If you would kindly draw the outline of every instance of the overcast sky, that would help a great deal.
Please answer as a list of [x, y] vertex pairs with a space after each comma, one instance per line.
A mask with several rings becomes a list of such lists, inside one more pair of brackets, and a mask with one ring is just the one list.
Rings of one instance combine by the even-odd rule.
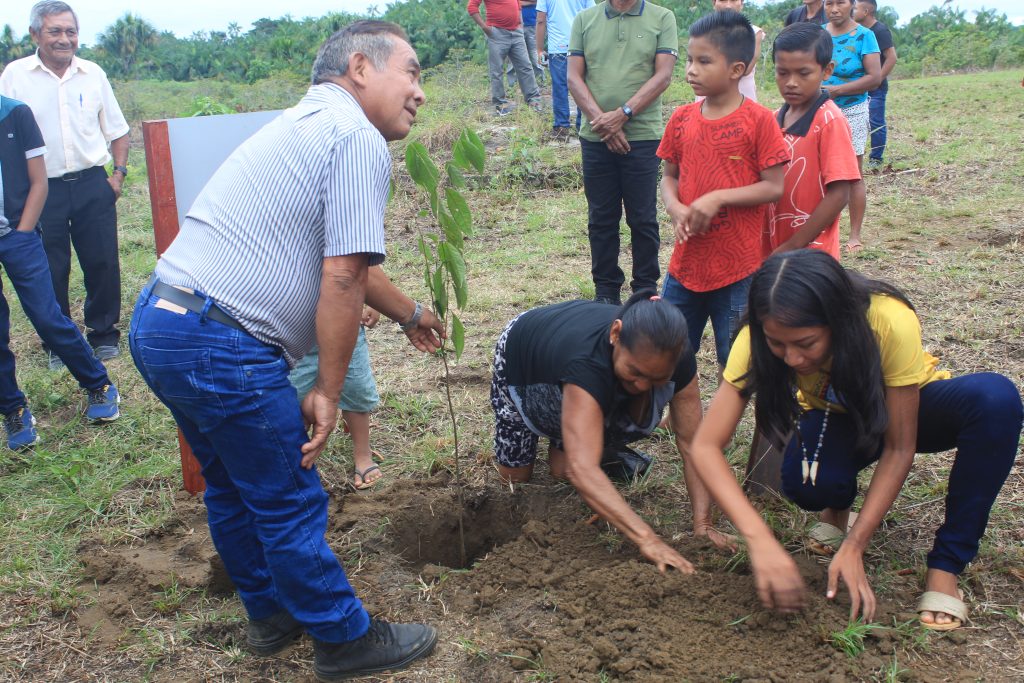
[[[369, 6], [376, 4], [381, 11], [388, 5], [386, 0], [376, 3], [366, 0], [297, 0], [291, 3], [273, 2], [266, 0], [140, 0], [72, 0], [70, 4], [79, 15], [83, 44], [95, 43], [95, 36], [126, 12], [137, 14], [151, 23], [159, 30], [170, 30], [182, 38], [200, 30], [225, 30], [230, 22], [237, 22], [245, 32], [254, 20], [265, 17], [277, 18], [287, 13], [298, 19], [309, 16], [321, 16], [333, 11], [365, 12]], [[1, 0], [0, 5], [0, 25], [11, 24], [16, 33], [27, 32], [29, 12], [35, 0]], [[1024, 23], [1024, 2], [1020, 0], [966, 0], [953, 3], [962, 9], [972, 12], [982, 8], [993, 8], [1008, 15], [1016, 24]], [[897, 6], [900, 17], [904, 21], [938, 3], [934, 0], [902, 0], [895, 2], [879, 1], [879, 5]], [[793, 6], [799, 5], [799, 0], [793, 0]]]

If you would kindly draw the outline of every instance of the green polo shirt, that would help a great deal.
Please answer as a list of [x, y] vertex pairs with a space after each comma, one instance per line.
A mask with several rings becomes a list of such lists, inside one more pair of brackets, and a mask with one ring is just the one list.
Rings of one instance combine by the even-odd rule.
[[[619, 13], [606, 1], [580, 12], [573, 22], [569, 46], [569, 56], [582, 56], [585, 60], [585, 82], [602, 111], [610, 111], [622, 106], [654, 75], [656, 54], [670, 54], [678, 58], [678, 35], [676, 19], [672, 11], [643, 0], [639, 1], [626, 13]], [[628, 140], [659, 140], [662, 136], [664, 127], [660, 96], [624, 125], [624, 131]], [[594, 133], [585, 119], [579, 136], [590, 141], [601, 141]]]

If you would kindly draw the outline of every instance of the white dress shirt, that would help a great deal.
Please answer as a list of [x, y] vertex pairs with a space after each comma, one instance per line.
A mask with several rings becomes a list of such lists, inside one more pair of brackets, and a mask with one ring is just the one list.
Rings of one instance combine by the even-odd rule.
[[59, 77], [45, 66], [36, 54], [7, 64], [0, 78], [0, 93], [28, 104], [32, 110], [43, 136], [48, 151], [45, 156], [47, 175], [52, 178], [106, 164], [110, 159], [109, 142], [128, 134], [129, 128], [105, 73], [99, 65], [75, 56], [63, 77]]

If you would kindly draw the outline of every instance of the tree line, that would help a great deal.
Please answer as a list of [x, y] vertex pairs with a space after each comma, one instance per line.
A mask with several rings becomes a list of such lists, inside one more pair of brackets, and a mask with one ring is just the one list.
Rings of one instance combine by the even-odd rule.
[[[225, 31], [200, 31], [182, 39], [167, 31], [161, 31], [141, 17], [127, 12], [99, 36], [95, 44], [82, 47], [81, 56], [98, 62], [113, 78], [186, 81], [210, 78], [252, 83], [271, 76], [306, 77], [316, 49], [330, 33], [363, 16], [335, 12], [319, 18], [266, 18], [255, 21], [251, 30], [243, 32], [236, 22]], [[914, 17], [904, 26], [897, 27], [899, 16], [893, 7], [880, 7], [878, 17], [892, 28], [900, 59], [895, 76], [913, 76], [964, 70], [1002, 68], [1024, 65], [1024, 27], [1012, 25], [1005, 14], [983, 9], [970, 21], [963, 10], [943, 4]], [[372, 11], [373, 16], [396, 22], [407, 30], [425, 68], [447, 61], [485, 61], [484, 37], [465, 11], [465, 0], [400, 0], [389, 4], [383, 12]], [[786, 13], [798, 4], [798, 0], [746, 2], [746, 15], [769, 34], [765, 49], [783, 25]], [[5, 64], [35, 51], [30, 37], [5, 24], [0, 35], [0, 63]], [[682, 35], [690, 24], [711, 9], [705, 0], [659, 0], [659, 4], [674, 9]]]

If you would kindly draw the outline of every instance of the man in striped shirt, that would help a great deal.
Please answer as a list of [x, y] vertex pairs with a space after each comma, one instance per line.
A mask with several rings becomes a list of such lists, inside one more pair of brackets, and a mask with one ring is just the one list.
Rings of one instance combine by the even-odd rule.
[[[386, 141], [405, 138], [424, 99], [417, 58], [401, 28], [386, 22], [361, 20], [331, 36], [321, 48], [312, 69], [312, 86], [301, 101], [243, 143], [221, 166], [203, 189], [137, 302], [129, 341], [134, 360], [150, 387], [169, 408], [204, 470], [210, 534], [249, 614], [248, 643], [258, 655], [274, 654], [306, 631], [314, 638], [314, 670], [319, 681], [331, 681], [405, 666], [433, 650], [437, 635], [431, 626], [389, 623], [368, 617], [326, 541], [327, 495], [313, 466], [336, 423], [338, 401], [365, 302], [398, 322], [418, 349], [438, 348], [438, 319], [396, 289], [376, 266], [384, 259], [384, 211], [392, 164]], [[286, 373], [308, 351], [315, 340], [321, 350], [317, 382], [300, 405]]]

